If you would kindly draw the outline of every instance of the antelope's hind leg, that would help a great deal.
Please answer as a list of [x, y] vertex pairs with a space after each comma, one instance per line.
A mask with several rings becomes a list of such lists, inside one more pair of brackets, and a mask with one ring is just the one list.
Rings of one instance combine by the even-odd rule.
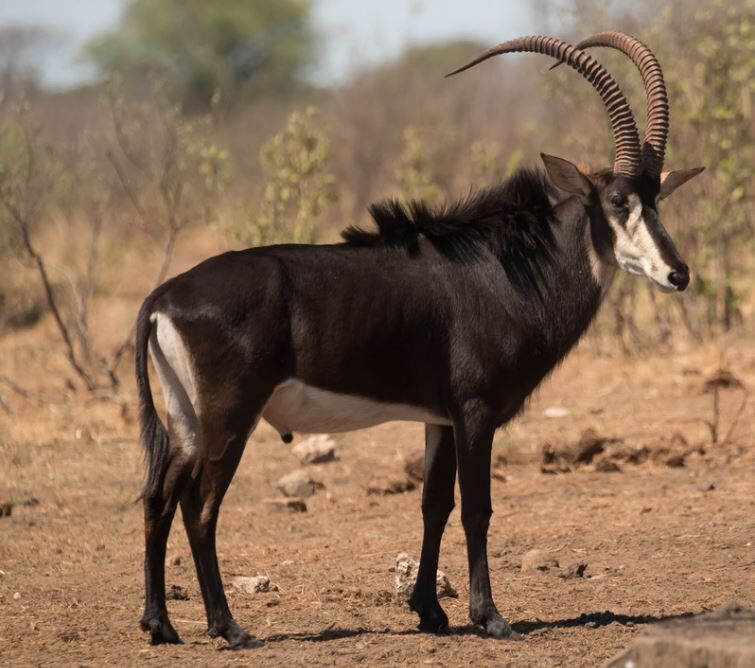
[[216, 551], [216, 530], [220, 506], [239, 463], [249, 434], [264, 403], [264, 398], [257, 405], [258, 412], [250, 411], [249, 406], [239, 406], [222, 416], [201, 416], [202, 450], [190, 483], [181, 499], [181, 508], [184, 524], [191, 547], [206, 611], [209, 635], [214, 638], [220, 636], [226, 639], [231, 649], [245, 649], [261, 646], [262, 642], [241, 628], [231, 614], [224, 591]]
[[422, 501], [422, 509], [424, 529], [421, 554], [417, 580], [410, 601], [410, 608], [420, 615], [419, 629], [426, 632], [443, 633], [448, 631], [448, 617], [438, 602], [436, 584], [436, 574], [438, 566], [440, 546], [447, 520], [454, 506], [454, 486], [456, 474], [456, 457], [454, 445], [453, 428], [427, 424], [425, 431], [425, 468]]
[[172, 451], [172, 457], [164, 477], [163, 484], [156, 490], [145, 492], [143, 497], [145, 528], [145, 608], [140, 624], [141, 629], [150, 633], [151, 644], [176, 643], [181, 642], [177, 633], [169, 621], [165, 596], [165, 562], [167, 541], [179, 498], [189, 477], [191, 464], [184, 458]]
[[[139, 626], [150, 633], [151, 644], [174, 643], [181, 642], [177, 633], [169, 621], [165, 596], [165, 561], [167, 541], [178, 502], [190, 477], [198, 442], [198, 423], [190, 395], [192, 388], [175, 334], [169, 322], [158, 322], [157, 331], [153, 331], [150, 341], [150, 351], [162, 385], [168, 416], [167, 452], [165, 458], [156, 459], [153, 484], [146, 486], [143, 495], [145, 530], [145, 607]], [[152, 449], [160, 450], [158, 441], [164, 437], [159, 429], [152, 435], [156, 442], [151, 444]]]

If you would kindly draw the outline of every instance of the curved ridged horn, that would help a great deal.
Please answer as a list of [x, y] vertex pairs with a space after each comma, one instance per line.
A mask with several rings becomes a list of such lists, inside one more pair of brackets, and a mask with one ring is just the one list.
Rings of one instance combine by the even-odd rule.
[[526, 36], [504, 42], [488, 50], [470, 62], [445, 75], [452, 76], [496, 55], [514, 52], [535, 52], [550, 56], [566, 63], [585, 77], [601, 96], [608, 113], [616, 146], [616, 153], [613, 170], [614, 174], [637, 176], [640, 171], [640, 147], [638, 131], [629, 104], [618, 85], [606, 69], [588, 54], [567, 43], [554, 38], [543, 36]]
[[669, 106], [666, 88], [661, 67], [656, 57], [646, 45], [632, 36], [619, 32], [600, 32], [578, 43], [575, 48], [584, 49], [594, 47], [610, 47], [621, 51], [631, 59], [640, 72], [645, 89], [647, 100], [647, 123], [643, 146], [643, 167], [648, 174], [659, 178], [662, 171], [669, 128]]

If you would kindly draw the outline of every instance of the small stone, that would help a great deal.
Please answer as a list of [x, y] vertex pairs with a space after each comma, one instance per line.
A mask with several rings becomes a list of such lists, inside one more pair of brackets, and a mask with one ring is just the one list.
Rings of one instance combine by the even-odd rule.
[[170, 588], [166, 593], [166, 598], [169, 600], [189, 600], [189, 596], [185, 589], [178, 585], [172, 584]]
[[685, 454], [675, 454], [671, 455], [665, 459], [665, 465], [669, 467], [676, 468], [685, 467]]
[[278, 481], [277, 486], [284, 495], [290, 497], [308, 497], [313, 496], [315, 492], [316, 484], [312, 479], [307, 471], [303, 469], [298, 469], [284, 476]]
[[444, 572], [438, 570], [436, 574], [436, 589], [438, 598], [443, 598], [447, 597], [452, 598], [457, 598], [459, 597], [458, 593], [451, 584]]
[[269, 577], [261, 574], [256, 576], [240, 576], [236, 577], [231, 581], [231, 585], [236, 591], [249, 594], [261, 593], [265, 593], [273, 591], [278, 591], [277, 585], [271, 583]]
[[20, 592], [16, 591], [13, 595], [13, 599], [14, 601], [18, 601], [21, 600], [22, 596]]
[[521, 567], [522, 572], [547, 571], [553, 568], [558, 568], [559, 564], [558, 560], [553, 553], [546, 551], [537, 549], [533, 549], [524, 554], [522, 558]]
[[694, 485], [694, 489], [701, 492], [707, 492], [715, 490], [715, 483], [709, 481], [705, 482], [698, 482]]
[[180, 566], [181, 564], [181, 560], [180, 556], [177, 556], [173, 558], [172, 563], [173, 566]]
[[303, 441], [292, 448], [292, 452], [297, 456], [302, 464], [320, 464], [336, 460], [335, 450], [336, 446], [334, 441], [328, 435], [315, 435]]
[[[395, 588], [396, 596], [399, 602], [405, 602], [409, 600], [413, 592], [416, 582], [419, 567], [418, 563], [406, 553], [402, 552], [397, 555], [394, 571], [395, 571]], [[436, 574], [436, 590], [438, 598], [450, 597], [453, 598], [458, 598], [458, 594], [443, 571], [438, 570]]]
[[587, 566], [586, 562], [578, 561], [563, 568], [558, 576], [564, 579], [583, 578]]
[[566, 417], [570, 415], [570, 411], [566, 408], [557, 406], [553, 406], [546, 408], [543, 412], [543, 417], [550, 418], [554, 419]]
[[620, 466], [614, 461], [610, 459], [601, 459], [596, 462], [595, 467], [595, 471], [600, 472], [620, 472], [621, 470]]
[[9, 517], [12, 515], [12, 511], [14, 507], [14, 503], [10, 502], [6, 502], [1, 504], [0, 505], [0, 517]]
[[272, 509], [279, 511], [302, 512], [307, 512], [307, 506], [304, 500], [297, 498], [288, 498], [283, 497], [279, 498], [271, 498], [263, 499], [263, 503], [267, 504], [272, 507]]
[[577, 445], [574, 455], [575, 461], [579, 463], [590, 463], [597, 454], [603, 452], [606, 443], [609, 439], [599, 435], [594, 429], [588, 428], [583, 432]]
[[403, 493], [415, 489], [416, 485], [414, 481], [409, 478], [389, 477], [375, 477], [369, 483], [367, 489], [367, 494], [372, 495], [389, 495]]

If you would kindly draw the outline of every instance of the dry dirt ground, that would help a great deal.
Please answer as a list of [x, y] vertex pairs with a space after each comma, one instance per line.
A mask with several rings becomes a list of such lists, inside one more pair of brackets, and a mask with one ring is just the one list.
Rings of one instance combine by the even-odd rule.
[[[755, 340], [743, 335], [726, 343], [725, 363], [746, 388], [721, 388], [719, 426], [722, 439], [737, 418], [728, 442], [713, 446], [705, 421], [712, 418], [712, 396], [702, 388], [719, 364], [719, 346], [700, 346], [627, 359], [595, 358], [584, 344], [537, 393], [526, 412], [497, 437], [494, 453], [507, 461], [497, 466], [489, 547], [492, 582], [499, 609], [525, 637], [521, 642], [493, 641], [468, 624], [466, 556], [458, 509], [452, 516], [442, 549], [441, 564], [460, 596], [443, 602], [456, 632], [443, 638], [417, 633], [414, 613], [394, 602], [392, 565], [398, 551], [418, 555], [421, 534], [420, 489], [388, 496], [367, 495], [366, 488], [375, 474], [402, 475], [403, 458], [421, 445], [422, 425], [396, 423], [336, 437], [338, 460], [308, 469], [324, 486], [308, 501], [307, 513], [273, 512], [262, 500], [276, 495], [276, 480], [299, 463], [271, 429], [262, 425], [252, 437], [221, 512], [218, 551], [226, 583], [235, 575], [267, 574], [280, 590], [256, 595], [228, 593], [237, 621], [266, 642], [260, 649], [233, 654], [205, 635], [204, 612], [185, 535], [178, 517], [168, 546], [167, 584], [184, 588], [189, 600], [169, 600], [171, 617], [185, 644], [151, 648], [138, 626], [142, 603], [142, 525], [140, 505], [134, 503], [142, 480], [141, 452], [136, 440], [134, 400], [129, 386], [118, 401], [69, 390], [66, 370], [48, 325], [0, 340], [0, 377], [14, 381], [27, 396], [0, 382], [0, 394], [8, 405], [0, 414], [0, 503], [14, 503], [10, 517], [0, 517], [0, 665], [176, 665], [396, 665], [595, 666], [614, 656], [648, 623], [713, 609], [733, 601], [750, 607], [755, 601], [755, 396], [736, 417], [743, 394], [755, 385]], [[650, 457], [640, 463], [618, 460], [618, 467], [589, 464], [561, 473], [542, 473], [540, 452], [546, 442], [557, 448], [576, 441], [588, 426], [635, 449], [647, 446]], [[526, 574], [520, 568], [522, 554], [535, 548], [553, 551], [561, 563], [586, 562], [585, 578], [564, 579], [554, 570]], [[551, 419], [543, 414], [556, 406], [567, 414]]]

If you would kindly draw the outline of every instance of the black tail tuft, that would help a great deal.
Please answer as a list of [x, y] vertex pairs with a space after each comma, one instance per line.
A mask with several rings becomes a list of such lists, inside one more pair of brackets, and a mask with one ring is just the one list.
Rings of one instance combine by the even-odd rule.
[[136, 337], [135, 367], [139, 406], [139, 418], [142, 444], [145, 450], [147, 465], [147, 477], [141, 497], [147, 497], [156, 495], [162, 483], [165, 472], [169, 462], [170, 449], [169, 436], [156, 411], [149, 382], [147, 354], [149, 338], [152, 330], [151, 311], [152, 303], [148, 298], [140, 309], [137, 322]]

